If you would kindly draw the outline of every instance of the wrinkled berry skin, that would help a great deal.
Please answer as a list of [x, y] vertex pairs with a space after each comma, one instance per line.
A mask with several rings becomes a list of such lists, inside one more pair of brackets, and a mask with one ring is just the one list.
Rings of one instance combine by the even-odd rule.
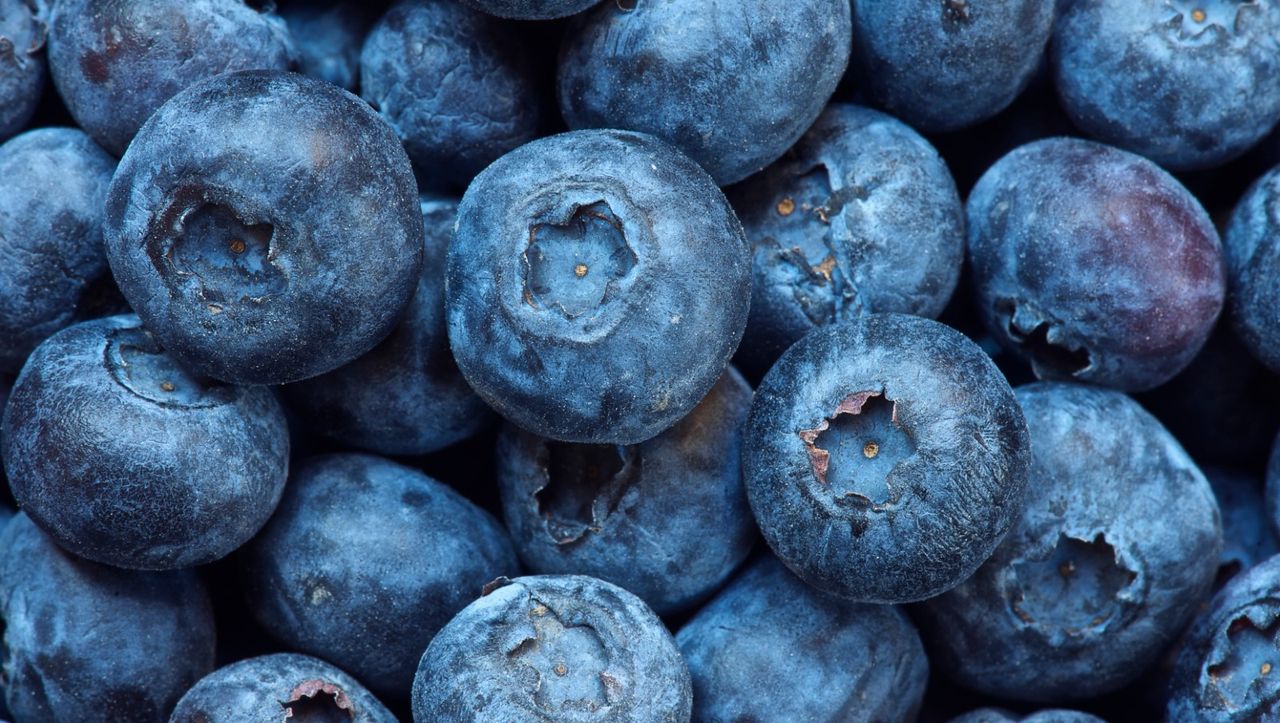
[[205, 676], [178, 701], [168, 723], [280, 723], [281, 719], [303, 723], [329, 721], [348, 723], [396, 723], [396, 718], [367, 690], [347, 673], [319, 659], [295, 653], [278, 653], [246, 659], [221, 668]]
[[425, 197], [420, 201], [425, 233], [424, 259], [417, 290], [405, 315], [390, 335], [370, 352], [335, 371], [282, 388], [286, 401], [306, 420], [313, 431], [336, 443], [389, 455], [414, 455], [434, 452], [475, 434], [494, 419], [492, 411], [467, 385], [455, 363], [448, 344], [444, 306], [445, 260], [457, 213], [457, 201]]
[[0, 196], [0, 340], [0, 372], [17, 373], [30, 352], [45, 338], [75, 321], [84, 299], [102, 285], [110, 285], [109, 270], [102, 243], [102, 209], [116, 161], [79, 130], [67, 128], [44, 128], [26, 132], [0, 145], [0, 175], [5, 190]]
[[564, 442], [636, 444], [668, 429], [696, 405], [717, 381], [743, 334], [750, 300], [750, 258], [742, 228], [720, 190], [694, 162], [654, 137], [622, 130], [571, 132], [534, 141], [503, 157], [477, 176], [460, 203], [456, 233], [448, 255], [446, 298], [450, 346], [467, 383], [503, 416], [530, 432]]
[[542, 20], [566, 17], [583, 11], [600, 2], [600, 0], [462, 0], [468, 4], [494, 16], [526, 20]]
[[77, 124], [113, 155], [121, 155], [146, 119], [175, 94], [196, 82], [222, 73], [253, 69], [287, 70], [297, 58], [284, 21], [272, 13], [256, 10], [240, 0], [190, 0], [186, 2], [157, 2], [153, 0], [58, 0], [53, 6], [49, 35], [49, 64], [54, 83]]
[[32, 354], [13, 388], [0, 430], [4, 461], [13, 495], [25, 512], [63, 547], [80, 556], [117, 567], [152, 570], [185, 568], [219, 559], [244, 543], [265, 523], [280, 498], [288, 470], [289, 437], [282, 410], [270, 389], [207, 383], [185, 373], [133, 316], [118, 316], [74, 325], [49, 338]]
[[43, 92], [47, 70], [44, 51], [47, 29], [33, 0], [0, 0], [0, 141], [7, 139], [22, 129], [34, 114]]
[[794, 577], [771, 555], [753, 564], [696, 615], [677, 633], [677, 642], [690, 670], [694, 692], [694, 719], [707, 723], [821, 721], [914, 721], [925, 692], [929, 667], [919, 635], [903, 613], [895, 607], [853, 603], [823, 594]]
[[417, 287], [423, 250], [423, 227], [412, 169], [395, 134], [363, 101], [329, 84], [292, 73], [248, 71], [218, 76], [192, 86], [169, 101], [148, 120], [121, 161], [107, 199], [104, 233], [109, 261], [123, 295], [170, 352], [195, 373], [238, 384], [280, 384], [331, 371], [370, 350], [390, 333]]
[[556, 444], [508, 425], [499, 438], [496, 456], [504, 519], [522, 558], [531, 571], [542, 574], [586, 574], [611, 582], [639, 596], [661, 616], [686, 610], [713, 592], [749, 554], [757, 536], [742, 482], [740, 460], [743, 429], [752, 399], [752, 389], [731, 368], [695, 409], [672, 428], [634, 447]]
[[1274, 310], [1280, 302], [1280, 168], [1275, 168], [1256, 181], [1239, 201], [1232, 214], [1224, 235], [1224, 254], [1227, 272], [1231, 321], [1234, 329], [1251, 353], [1273, 372], [1280, 372], [1280, 322]]
[[933, 318], [942, 312], [957, 284], [964, 253], [964, 211], [946, 163], [923, 137], [890, 116], [859, 106], [832, 103], [800, 141], [778, 162], [728, 192], [753, 246], [753, 292], [748, 327], [736, 359], [754, 378], [761, 378], [781, 353], [811, 328], [856, 315], [862, 311], [907, 313]]
[[1273, 81], [1280, 73], [1280, 5], [1256, 0], [1215, 0], [1207, 3], [1184, 0], [1089, 0], [1064, 3], [1054, 29], [1052, 55], [1053, 72], [1063, 107], [1076, 125], [1099, 140], [1141, 154], [1174, 171], [1214, 167], [1232, 159], [1262, 139], [1280, 121], [1280, 86]]
[[361, 57], [361, 92], [401, 138], [412, 161], [423, 173], [463, 188], [479, 171], [499, 157], [536, 137], [540, 111], [533, 64], [523, 50], [523, 38], [515, 26], [477, 11], [456, 0], [400, 0], [376, 23], [365, 41]]
[[0, 540], [0, 614], [4, 622], [4, 699], [15, 720], [34, 723], [108, 720], [123, 723], [164, 723], [174, 703], [195, 681], [214, 668], [215, 638], [213, 611], [207, 592], [193, 571], [150, 573], [115, 569], [74, 557], [61, 549], [22, 513], [8, 523]]
[[701, 164], [721, 186], [736, 182], [777, 160], [815, 121], [832, 95], [848, 63], [851, 39], [850, 3], [846, 0], [798, 0], [782, 4], [763, 0], [711, 0], [695, 3], [641, 1], [626, 10], [618, 2], [605, 2], [575, 20], [565, 38], [559, 66], [558, 93], [562, 115], [571, 128], [622, 128], [649, 133], [669, 142]]
[[1022, 716], [1004, 710], [992, 708], [983, 708], [952, 719], [950, 723], [1107, 723], [1104, 720], [1090, 714], [1076, 711], [1060, 709], [1042, 710], [1030, 715]]
[[859, 602], [894, 603], [921, 600], [945, 592], [969, 576], [992, 553], [1018, 515], [1030, 457], [1026, 426], [1011, 389], [989, 357], [964, 335], [936, 322], [902, 314], [869, 314], [860, 319], [816, 329], [786, 352], [758, 387], [748, 423], [743, 459], [748, 498], [765, 539], [781, 560], [802, 579], [821, 590]]
[[368, 30], [376, 20], [379, 7], [377, 3], [358, 3], [341, 0], [288, 0], [278, 5], [279, 16], [285, 21], [299, 57], [298, 70], [308, 76], [331, 83], [354, 93], [359, 89], [361, 50]]
[[977, 300], [988, 328], [1001, 344], [1029, 360], [1039, 379], [1084, 381], [1129, 391], [1148, 390], [1170, 379], [1190, 362], [1207, 340], [1224, 302], [1224, 275], [1221, 245], [1208, 215], [1189, 192], [1156, 165], [1135, 155], [1086, 140], [1055, 138], [1024, 145], [1002, 158], [982, 177], [967, 200], [968, 250]]
[[433, 640], [424, 653], [413, 685], [413, 715], [415, 723], [452, 723], [456, 722], [517, 723], [533, 720], [605, 720], [621, 723], [673, 723], [690, 721], [691, 691], [689, 672], [670, 633], [643, 601], [617, 586], [586, 576], [533, 576], [499, 581], [499, 586], [461, 611]]
[[481, 594], [482, 587], [499, 576], [518, 573], [518, 564], [506, 532], [491, 516], [440, 482], [417, 471], [382, 458], [353, 454], [319, 456], [303, 464], [291, 477], [278, 511], [245, 551], [242, 565], [250, 608], [262, 625], [290, 647], [334, 662], [389, 698], [407, 699], [422, 651], [452, 616]]
[[1280, 625], [1280, 556], [1275, 556], [1234, 578], [1215, 598], [1208, 613], [1200, 617], [1190, 631], [1176, 664], [1170, 684], [1166, 720], [1172, 723], [1218, 723], [1273, 720], [1280, 715], [1280, 679], [1273, 674], [1280, 648], [1275, 638]]
[[1077, 384], [1037, 383], [1017, 389], [1031, 435], [1033, 460], [1025, 505], [1013, 529], [992, 557], [969, 579], [950, 592], [918, 606], [917, 618], [934, 664], [964, 685], [991, 695], [1040, 703], [1059, 703], [1118, 690], [1141, 674], [1173, 642], [1210, 592], [1222, 547], [1222, 528], [1213, 493], [1200, 471], [1168, 432], [1135, 402], [1118, 392]]
[[884, 109], [923, 132], [955, 131], [989, 118], [1010, 105], [1035, 75], [1051, 34], [1055, 0], [859, 0], [853, 3], [853, 57], [850, 68], [859, 88]]

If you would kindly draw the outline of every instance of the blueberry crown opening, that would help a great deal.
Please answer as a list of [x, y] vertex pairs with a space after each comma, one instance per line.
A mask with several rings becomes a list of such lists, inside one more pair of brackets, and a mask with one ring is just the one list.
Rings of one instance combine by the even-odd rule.
[[523, 256], [525, 271], [525, 301], [535, 308], [556, 310], [570, 320], [591, 314], [609, 303], [618, 283], [632, 272], [638, 258], [628, 243], [622, 223], [603, 200], [576, 208], [564, 223], [542, 223], [530, 227], [528, 246]]
[[334, 683], [318, 679], [301, 682], [291, 693], [289, 700], [280, 703], [283, 709], [283, 720], [289, 723], [349, 723], [355, 719], [354, 705], [342, 688]]
[[898, 416], [897, 404], [880, 391], [867, 391], [850, 394], [838, 404], [832, 415], [823, 419], [815, 428], [800, 431], [814, 476], [820, 488], [838, 504], [852, 506], [877, 506], [889, 503], [894, 495], [889, 480], [891, 473], [899, 463], [915, 454], [916, 444]]
[[634, 447], [547, 442], [541, 459], [547, 482], [533, 494], [547, 532], [558, 544], [568, 544], [579, 540], [588, 533], [602, 530], [608, 518], [617, 508], [623, 496], [639, 479], [640, 464]]
[[1015, 561], [1012, 567], [1016, 580], [1016, 588], [1010, 600], [1010, 609], [1022, 622], [1058, 631], [1073, 637], [1104, 628], [1121, 612], [1118, 595], [1136, 579], [1136, 574], [1121, 563], [1114, 548], [1101, 533], [1090, 540], [1079, 539], [1062, 533], [1045, 559], [1023, 559]]
[[188, 372], [169, 355], [150, 332], [140, 327], [113, 330], [109, 335], [105, 353], [105, 362], [114, 379], [133, 394], [163, 406], [192, 408], [214, 406], [220, 402], [215, 393], [226, 388], [224, 384], [198, 377]]
[[1232, 619], [1225, 632], [1225, 645], [1217, 647], [1205, 665], [1209, 685], [1232, 710], [1248, 710], [1273, 699], [1280, 688], [1280, 619], [1263, 610], [1253, 611], [1264, 623], [1256, 623], [1247, 610]]
[[564, 621], [551, 606], [535, 598], [529, 598], [528, 618], [534, 633], [524, 638], [509, 654], [511, 658], [534, 672], [534, 679], [530, 696], [539, 708], [548, 711], [597, 711], [615, 702], [620, 691], [619, 680], [608, 672], [609, 654], [597, 631], [589, 625]]

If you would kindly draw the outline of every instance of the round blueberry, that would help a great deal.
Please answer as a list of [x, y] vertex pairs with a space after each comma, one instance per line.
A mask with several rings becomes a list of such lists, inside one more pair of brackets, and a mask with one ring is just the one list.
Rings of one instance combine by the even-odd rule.
[[280, 499], [287, 474], [289, 438], [281, 408], [269, 388], [229, 386], [191, 376], [132, 315], [80, 323], [51, 336], [33, 352], [12, 390], [0, 429], [4, 463], [14, 497], [27, 514], [66, 549], [82, 557], [115, 566], [140, 569], [168, 569], [190, 567], [221, 558], [248, 540], [262, 527]]
[[379, 3], [363, 3], [344, 0], [285, 0], [277, 4], [279, 15], [285, 22], [296, 47], [299, 59], [299, 71], [308, 76], [331, 83], [352, 92], [358, 91], [360, 78], [360, 58], [363, 42], [380, 9]]
[[751, 388], [730, 368], [696, 408], [672, 428], [636, 446], [583, 445], [552, 442], [509, 425], [500, 436], [497, 449], [498, 481], [504, 516], [521, 557], [532, 571], [545, 574], [586, 574], [617, 584], [644, 599], [658, 614], [671, 614], [688, 608], [714, 591], [749, 554], [757, 535], [742, 483], [740, 463], [742, 432], [752, 399]]
[[543, 437], [572, 442], [634, 444], [658, 435], [690, 411], [715, 384], [742, 336], [750, 300], [750, 259], [741, 225], [714, 182], [694, 162], [654, 137], [625, 131], [576, 131], [534, 141], [499, 159], [476, 178], [461, 201], [455, 238], [449, 250], [446, 289], [449, 339], [464, 378], [485, 401], [514, 423]]
[[14, 720], [33, 723], [72, 721], [111, 721], [121, 723], [163, 723], [177, 699], [203, 675], [213, 669], [215, 658], [214, 616], [207, 592], [193, 571], [154, 573], [120, 570], [77, 558], [63, 551], [22, 513], [6, 525], [0, 544], [0, 615], [3, 619], [2, 675], [5, 701]]
[[463, 0], [468, 4], [487, 13], [501, 17], [528, 20], [542, 20], [564, 17], [581, 12], [598, 3], [602, 0]]
[[1025, 506], [1005, 541], [975, 574], [954, 590], [919, 606], [919, 619], [934, 663], [967, 687], [1006, 698], [1053, 704], [1115, 691], [1138, 677], [1173, 642], [1210, 592], [1223, 542], [1217, 502], [1205, 478], [1170, 434], [1134, 401], [1119, 392], [1074, 384], [1036, 383], [1016, 390], [1030, 430], [1033, 459]]
[[1262, 139], [1280, 120], [1280, 23], [1280, 6], [1269, 0], [1089, 0], [1085, 2], [1060, 2], [1061, 11], [1053, 31], [1052, 66], [1063, 108], [1081, 129], [1102, 141], [1139, 153], [1169, 168], [1183, 170], [1218, 166], [1237, 156]]
[[992, 553], [1018, 515], [1030, 456], [1026, 426], [1011, 389], [988, 355], [957, 331], [924, 318], [895, 314], [869, 314], [857, 320], [816, 329], [790, 348], [770, 371], [758, 389], [748, 424], [743, 461], [748, 498], [765, 539], [782, 561], [802, 579], [820, 589], [859, 602], [893, 603], [920, 600], [946, 592], [970, 575]]
[[101, 231], [104, 204], [116, 161], [79, 130], [67, 128], [44, 128], [26, 132], [0, 145], [0, 179], [4, 179], [4, 192], [0, 194], [0, 340], [0, 372], [16, 373], [32, 350], [46, 337], [76, 321], [98, 289], [111, 284]]
[[897, 120], [876, 111], [847, 104], [832, 104], [783, 159], [728, 192], [753, 246], [753, 293], [747, 329], [736, 359], [756, 379], [763, 375], [782, 352], [810, 329], [864, 311], [895, 312], [935, 317], [943, 311], [958, 281], [964, 251], [963, 206], [945, 162], [925, 139]]
[[559, 65], [558, 94], [563, 117], [571, 128], [622, 128], [649, 133], [669, 142], [701, 164], [721, 186], [739, 181], [778, 159], [815, 121], [835, 90], [849, 60], [851, 37], [849, 0], [794, 0], [782, 4], [768, 0], [711, 0], [696, 3], [647, 0], [604, 3], [577, 19], [565, 38]]
[[317, 655], [343, 667], [389, 698], [407, 699], [421, 654], [437, 631], [456, 613], [481, 594], [484, 585], [503, 575], [518, 573], [518, 563], [505, 530], [492, 517], [448, 487], [415, 470], [381, 458], [352, 454], [320, 456], [302, 464], [290, 479], [278, 511], [243, 553], [243, 573], [251, 611], [263, 626], [294, 649]]
[[108, 259], [123, 294], [172, 355], [196, 373], [237, 384], [280, 384], [327, 372], [367, 352], [390, 333], [417, 287], [423, 250], [423, 227], [412, 169], [395, 134], [364, 102], [332, 85], [298, 75], [266, 71], [244, 71], [204, 80], [174, 97], [148, 120], [121, 161], [108, 195], [104, 230]]
[[[324, 661], [305, 655], [290, 653], [279, 653], [246, 659], [221, 668], [205, 676], [180, 699], [168, 723], [278, 723], [283, 720], [289, 723], [396, 723], [396, 717], [350, 675]], [[331, 634], [342, 635], [341, 629]]]
[[1280, 166], [1258, 179], [1248, 190], [1235, 208], [1225, 232], [1224, 245], [1231, 317], [1234, 329], [1251, 353], [1273, 372], [1280, 372], [1280, 316], [1274, 312], [1280, 303]]
[[791, 723], [795, 721], [913, 721], [921, 706], [930, 669], [919, 635], [903, 613], [894, 606], [858, 604], [825, 595], [792, 576], [775, 558], [767, 557], [748, 568], [681, 629], [675, 638], [689, 667], [694, 688], [694, 720], [707, 723]]
[[0, 0], [0, 142], [20, 131], [32, 117], [42, 96], [47, 70], [44, 52], [47, 29], [34, 0]]
[[1195, 198], [1169, 174], [1139, 156], [1086, 140], [1059, 138], [1026, 144], [1002, 158], [981, 178], [968, 199], [968, 250], [976, 295], [987, 326], [1001, 344], [1029, 360], [1039, 379], [1080, 380], [1130, 391], [1147, 390], [1168, 380], [1189, 363], [1209, 337], [1224, 301], [1224, 274], [1221, 245], [1211, 220]]
[[490, 408], [466, 384], [449, 349], [444, 308], [445, 260], [457, 215], [456, 201], [424, 197], [420, 203], [425, 229], [424, 260], [417, 290], [402, 321], [384, 341], [364, 356], [332, 372], [282, 388], [286, 401], [323, 437], [341, 444], [389, 455], [413, 455], [434, 452], [473, 435], [495, 418]]

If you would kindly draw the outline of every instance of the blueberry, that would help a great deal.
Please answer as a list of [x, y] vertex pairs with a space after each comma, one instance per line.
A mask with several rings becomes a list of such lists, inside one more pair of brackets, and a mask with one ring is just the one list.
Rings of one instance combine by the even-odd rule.
[[1037, 383], [1017, 389], [1031, 435], [1033, 460], [1025, 507], [1005, 541], [975, 575], [950, 592], [918, 607], [918, 619], [935, 665], [966, 686], [988, 694], [1042, 703], [1058, 703], [1115, 691], [1138, 677], [1175, 638], [1211, 590], [1222, 545], [1222, 530], [1213, 493], [1201, 472], [1157, 420], [1120, 392], [1073, 384]]
[[460, 374], [448, 345], [444, 305], [445, 259], [457, 214], [456, 201], [423, 197], [421, 207], [425, 228], [424, 263], [416, 292], [405, 316], [385, 341], [360, 358], [332, 372], [282, 388], [287, 402], [309, 422], [311, 428], [331, 441], [384, 454], [423, 454], [439, 450], [466, 438], [488, 425], [494, 416], [489, 407], [473, 393]]
[[257, 10], [241, 0], [190, 0], [186, 2], [157, 2], [153, 0], [58, 0], [53, 6], [49, 35], [49, 62], [53, 81], [76, 122], [101, 145], [119, 157], [146, 119], [173, 95], [196, 82], [226, 72], [253, 69], [288, 69], [295, 60], [295, 51], [284, 22], [272, 13]]
[[171, 99], [147, 121], [120, 163], [107, 200], [104, 231], [108, 258], [122, 293], [171, 354], [195, 373], [238, 384], [274, 384], [295, 381], [329, 371], [367, 352], [390, 333], [413, 294], [419, 279], [423, 228], [411, 166], [392, 130], [363, 101], [325, 82], [280, 72], [247, 71], [218, 76], [194, 85]]
[[365, 41], [361, 57], [362, 96], [374, 106], [402, 139], [409, 156], [424, 175], [462, 188], [485, 166], [536, 136], [540, 111], [533, 70], [515, 27], [453, 0], [400, 0], [378, 21]]
[[690, 670], [694, 691], [694, 719], [707, 723], [822, 721], [912, 721], [919, 710], [928, 678], [929, 666], [918, 633], [897, 607], [853, 603], [825, 595], [792, 576], [775, 558], [767, 557], [748, 568], [683, 627], [675, 637]]
[[47, 71], [44, 49], [46, 40], [47, 28], [34, 0], [0, 0], [0, 142], [23, 129], [35, 112], [42, 95]]
[[1053, 34], [1052, 64], [1063, 107], [1081, 129], [1105, 142], [1139, 153], [1169, 168], [1183, 170], [1217, 166], [1237, 156], [1263, 138], [1280, 120], [1280, 86], [1273, 81], [1280, 73], [1280, 4], [1255, 0], [1090, 0], [1063, 3]]
[[1026, 426], [1011, 389], [989, 357], [962, 334], [936, 322], [904, 314], [871, 314], [853, 321], [818, 328], [788, 349], [759, 386], [748, 423], [743, 460], [748, 498], [765, 539], [783, 562], [802, 579], [824, 591], [861, 602], [909, 602], [937, 595], [962, 582], [992, 553], [1018, 515], [1030, 457]]
[[686, 415], [715, 384], [742, 335], [750, 300], [750, 260], [741, 225], [713, 180], [689, 159], [654, 137], [630, 132], [608, 130], [571, 132], [534, 141], [499, 159], [476, 178], [461, 201], [455, 238], [449, 250], [446, 296], [450, 344], [461, 371], [474, 390], [505, 417], [533, 433], [563, 441], [632, 445], [655, 436]]
[[885, 109], [924, 132], [955, 131], [991, 117], [1011, 104], [1030, 81], [1040, 63], [1053, 26], [1054, 0], [983, 1], [979, 0], [860, 0], [853, 3], [853, 56], [851, 69], [859, 88]]
[[1263, 486], [1254, 475], [1217, 467], [1205, 467], [1204, 471], [1213, 491], [1220, 511], [1223, 530], [1223, 546], [1218, 568], [1215, 589], [1220, 589], [1229, 579], [1280, 552], [1280, 541], [1277, 537], [1275, 523], [1277, 508], [1264, 499]]
[[696, 408], [672, 428], [636, 446], [558, 444], [508, 425], [497, 446], [497, 474], [504, 516], [521, 557], [535, 573], [583, 573], [617, 584], [644, 599], [658, 614], [671, 614], [688, 608], [714, 591], [749, 553], [757, 536], [743, 486], [740, 465], [742, 431], [752, 398], [751, 387], [731, 368]]
[[728, 192], [754, 247], [753, 294], [747, 331], [736, 359], [758, 379], [784, 350], [811, 328], [867, 310], [936, 317], [946, 305], [958, 281], [964, 249], [963, 207], [945, 162], [925, 139], [897, 120], [868, 108], [833, 103], [782, 160]]
[[120, 316], [77, 324], [50, 337], [34, 351], [14, 386], [0, 429], [4, 463], [14, 497], [31, 518], [68, 551], [98, 562], [135, 569], [169, 569], [193, 566], [221, 558], [249, 539], [266, 521], [280, 498], [287, 474], [289, 439], [282, 412], [270, 389], [229, 386], [200, 379], [184, 371], [134, 316]]
[[851, 36], [849, 0], [796, 0], [782, 4], [767, 0], [713, 0], [698, 3], [627, 0], [605, 3], [576, 20], [566, 36], [559, 65], [558, 94], [562, 113], [570, 128], [623, 128], [652, 134], [671, 143], [704, 166], [721, 186], [739, 181], [778, 159], [815, 121], [834, 92], [849, 60]]
[[1030, 715], [1022, 716], [1005, 710], [992, 708], [983, 708], [952, 719], [950, 723], [1107, 723], [1102, 719], [1087, 713], [1076, 711], [1061, 709], [1042, 710]]
[[308, 76], [331, 83], [355, 93], [359, 86], [361, 49], [367, 33], [377, 18], [378, 3], [346, 2], [342, 0], [287, 0], [279, 4], [278, 11], [288, 28], [299, 58], [299, 71]]
[[396, 718], [378, 700], [347, 673], [321, 660], [309, 656], [290, 653], [279, 653], [246, 659], [221, 668], [204, 677], [179, 700], [168, 723], [279, 723], [282, 719], [292, 723], [396, 723]]
[[[462, 0], [478, 9], [495, 16], [528, 20], [543, 20], [564, 17], [581, 12], [598, 3], [602, 0]], [[631, 0], [618, 0], [620, 7]]]
[[498, 587], [462, 610], [433, 640], [423, 655], [413, 686], [413, 713], [415, 723], [469, 721], [512, 723], [535, 720], [560, 721], [606, 720], [621, 723], [672, 723], [690, 720], [691, 696], [689, 672], [669, 632], [641, 599], [611, 584], [585, 576], [534, 576], [499, 581]]
[[1168, 380], [1189, 363], [1208, 338], [1223, 304], [1224, 276], [1221, 245], [1209, 217], [1193, 196], [1167, 173], [1141, 157], [1087, 140], [1056, 138], [1024, 145], [999, 160], [978, 182], [968, 200], [968, 250], [978, 302], [989, 329], [1003, 345], [1029, 359], [1038, 378], [1086, 381], [1130, 391], [1147, 390]]
[[291, 477], [279, 510], [244, 552], [243, 571], [251, 611], [264, 626], [294, 649], [320, 656], [343, 667], [389, 698], [407, 698], [420, 656], [439, 628], [480, 594], [484, 585], [498, 577], [519, 572], [515, 554], [505, 531], [491, 516], [446, 486], [413, 469], [371, 455], [341, 454], [318, 457], [303, 464]]
[[1254, 183], [1239, 202], [1231, 216], [1224, 237], [1224, 251], [1228, 281], [1230, 310], [1233, 327], [1250, 352], [1273, 372], [1280, 372], [1280, 323], [1274, 311], [1280, 300], [1280, 176], [1280, 166], [1268, 172]]
[[181, 694], [214, 666], [215, 641], [213, 612], [205, 589], [193, 571], [146, 573], [111, 568], [70, 556], [37, 528], [25, 514], [20, 514], [6, 526], [0, 540], [0, 615], [4, 620], [3, 674], [5, 702], [16, 720], [33, 723], [61, 721], [111, 721], [121, 723], [162, 723]]
[[78, 129], [44, 128], [26, 132], [0, 145], [0, 178], [4, 179], [4, 193], [0, 194], [0, 340], [0, 372], [17, 373], [29, 354], [41, 340], [74, 322], [98, 287], [111, 284], [102, 239], [102, 209], [116, 161]]

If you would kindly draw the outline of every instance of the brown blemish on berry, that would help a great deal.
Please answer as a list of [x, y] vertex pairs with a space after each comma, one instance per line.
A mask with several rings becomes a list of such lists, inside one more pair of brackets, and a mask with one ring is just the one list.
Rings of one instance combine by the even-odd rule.
[[231, 252], [238, 255], [244, 253], [247, 248], [247, 246], [244, 240], [238, 238], [234, 238], [229, 243], [229, 248]]
[[589, 270], [587, 265], [583, 263], [577, 263], [574, 268], [574, 273], [577, 278], [582, 278], [586, 276]]
[[1198, 8], [1191, 11], [1191, 17], [1194, 21], [1198, 23], [1202, 23], [1206, 20], [1207, 16], [1204, 10]]
[[776, 209], [778, 214], [785, 217], [791, 215], [796, 209], [796, 203], [791, 197], [785, 197], [777, 203]]
[[161, 389], [166, 392], [172, 392], [176, 390], [175, 384], [169, 381], [163, 381], [160, 385]]

